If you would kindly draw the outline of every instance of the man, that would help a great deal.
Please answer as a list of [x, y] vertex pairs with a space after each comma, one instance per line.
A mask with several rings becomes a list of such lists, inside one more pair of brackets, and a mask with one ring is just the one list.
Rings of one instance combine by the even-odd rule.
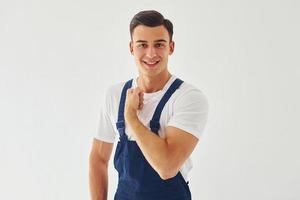
[[111, 86], [106, 92], [105, 103], [100, 118], [98, 133], [94, 139], [90, 157], [90, 192], [93, 200], [106, 200], [108, 187], [108, 164], [116, 136], [120, 136], [114, 156], [114, 165], [119, 175], [117, 191], [114, 196], [114, 200], [191, 200], [191, 195], [188, 184], [188, 173], [192, 167], [190, 156], [194, 149], [204, 128], [207, 119], [208, 107], [207, 99], [201, 91], [192, 85], [182, 81], [170, 73], [168, 69], [168, 57], [173, 53], [175, 44], [172, 38], [173, 32], [173, 24], [162, 16], [159, 12], [151, 10], [137, 13], [133, 18], [130, 24], [131, 40], [129, 44], [130, 52], [134, 56], [139, 75], [137, 78]]

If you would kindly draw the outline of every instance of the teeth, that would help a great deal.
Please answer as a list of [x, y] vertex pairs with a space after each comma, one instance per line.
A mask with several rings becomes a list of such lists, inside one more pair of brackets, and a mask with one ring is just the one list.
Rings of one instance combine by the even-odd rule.
[[153, 62], [149, 62], [143, 61], [147, 64], [155, 64], [159, 62], [160, 61]]

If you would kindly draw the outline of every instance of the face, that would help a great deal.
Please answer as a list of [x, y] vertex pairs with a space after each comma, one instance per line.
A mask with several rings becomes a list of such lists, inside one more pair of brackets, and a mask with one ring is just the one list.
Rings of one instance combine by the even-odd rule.
[[174, 42], [170, 40], [169, 34], [167, 30], [163, 25], [155, 27], [149, 27], [142, 25], [138, 25], [134, 30], [132, 34], [132, 40], [129, 45], [130, 46], [130, 50], [132, 54], [135, 58], [136, 65], [138, 66], [139, 73], [146, 76], [156, 76], [163, 73], [168, 73], [167, 65], [168, 63], [168, 57], [173, 53], [174, 49]]

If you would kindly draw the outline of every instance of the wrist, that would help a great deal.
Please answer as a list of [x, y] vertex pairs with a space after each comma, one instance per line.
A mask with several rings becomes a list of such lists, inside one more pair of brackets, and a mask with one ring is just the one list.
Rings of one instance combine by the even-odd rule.
[[136, 112], [126, 112], [124, 115], [125, 119], [127, 123], [130, 123], [135, 120], [138, 119]]

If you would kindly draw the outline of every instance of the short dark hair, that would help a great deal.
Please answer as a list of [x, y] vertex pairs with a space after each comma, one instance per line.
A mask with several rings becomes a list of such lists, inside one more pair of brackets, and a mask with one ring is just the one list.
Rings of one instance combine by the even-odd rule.
[[162, 25], [166, 28], [168, 32], [170, 37], [170, 41], [172, 41], [173, 33], [173, 25], [171, 21], [167, 19], [165, 19], [163, 15], [157, 11], [153, 10], [144, 10], [146, 11], [141, 11], [135, 15], [134, 16], [131, 21], [130, 24], [130, 35], [132, 40], [132, 34], [136, 26], [137, 27], [139, 25], [143, 25], [151, 27], [154, 27]]

